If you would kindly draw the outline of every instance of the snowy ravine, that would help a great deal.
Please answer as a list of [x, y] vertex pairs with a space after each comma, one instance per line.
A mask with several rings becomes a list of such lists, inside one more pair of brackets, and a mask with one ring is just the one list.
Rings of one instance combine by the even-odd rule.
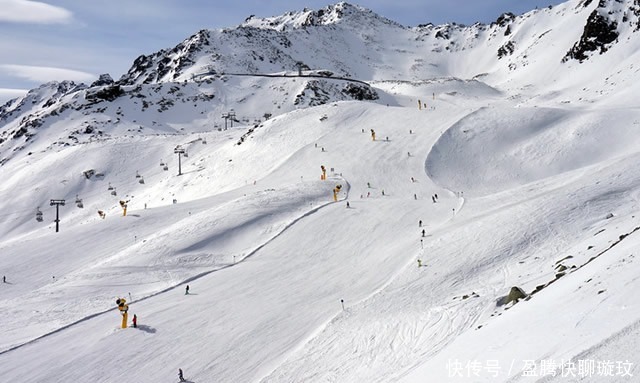
[[[266, 18], [250, 17], [236, 28], [200, 31], [176, 47], [138, 58], [118, 81], [103, 75], [95, 84], [48, 83], [0, 107], [0, 273], [7, 279], [0, 287], [0, 367], [3, 382], [174, 382], [181, 367], [188, 382], [638, 382], [640, 306], [631, 295], [640, 284], [638, 269], [640, 242], [640, 109], [637, 103], [640, 5], [635, 0], [572, 1], [520, 15], [505, 14], [492, 24], [405, 27], [358, 6], [345, 3]], [[117, 298], [128, 300], [130, 328], [121, 329]], [[51, 199], [63, 199], [58, 233]], [[522, 291], [526, 297], [507, 303], [512, 291]], [[130, 327], [135, 313], [139, 327]]]

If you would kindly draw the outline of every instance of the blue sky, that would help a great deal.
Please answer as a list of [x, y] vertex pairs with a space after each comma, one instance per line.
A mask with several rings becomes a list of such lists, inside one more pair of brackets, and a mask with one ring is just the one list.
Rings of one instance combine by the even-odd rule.
[[[306, 8], [317, 9], [339, 1], [319, 0], [284, 0], [280, 1], [264, 0], [79, 0], [0, 0], [0, 103], [17, 96], [48, 81], [68, 79], [88, 83], [102, 73], [110, 73], [115, 80], [126, 72], [135, 58], [142, 54], [148, 54], [164, 48], [171, 48], [200, 29], [207, 28], [213, 29], [236, 26], [252, 13], [261, 18]], [[381, 15], [407, 26], [429, 23], [440, 24], [450, 22], [469, 24], [476, 22], [489, 23], [505, 12], [520, 14], [536, 8], [559, 4], [562, 0], [360, 0], [348, 2], [368, 8]]]

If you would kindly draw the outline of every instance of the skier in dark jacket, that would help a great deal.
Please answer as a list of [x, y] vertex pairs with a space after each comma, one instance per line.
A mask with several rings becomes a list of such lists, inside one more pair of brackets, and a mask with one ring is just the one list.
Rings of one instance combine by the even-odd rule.
[[133, 323], [133, 327], [136, 328], [137, 328], [137, 316], [138, 315], [134, 314], [132, 322]]
[[185, 289], [185, 295], [188, 295], [189, 293], [189, 285], [187, 285]]
[[181, 382], [185, 381], [184, 377], [183, 376], [183, 372], [180, 368], [179, 370], [179, 378]]

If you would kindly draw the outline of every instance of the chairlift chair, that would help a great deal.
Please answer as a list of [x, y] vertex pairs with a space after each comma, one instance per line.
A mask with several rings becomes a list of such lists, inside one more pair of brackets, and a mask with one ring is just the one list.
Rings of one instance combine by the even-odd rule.
[[38, 222], [42, 222], [43, 220], [43, 214], [39, 209], [38, 207], [36, 210], [36, 219]]
[[116, 196], [117, 194], [116, 190], [115, 189], [114, 187], [112, 191], [111, 190], [111, 195]]
[[145, 183], [144, 178], [141, 177], [138, 182], [141, 184], [144, 184]]
[[110, 183], [109, 182], [108, 190], [114, 190], [113, 185], [112, 187]]

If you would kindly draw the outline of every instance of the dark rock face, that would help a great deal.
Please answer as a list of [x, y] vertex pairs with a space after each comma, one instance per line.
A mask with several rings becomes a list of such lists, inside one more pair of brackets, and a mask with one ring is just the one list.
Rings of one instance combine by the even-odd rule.
[[300, 106], [313, 106], [322, 105], [335, 100], [377, 100], [379, 97], [375, 90], [366, 84], [355, 83], [351, 82], [345, 84], [329, 82], [322, 80], [313, 80], [306, 83], [304, 90], [297, 95], [293, 105]]
[[591, 4], [592, 0], [584, 0], [584, 1], [581, 5], [586, 8], [587, 7]]
[[90, 87], [103, 86], [110, 85], [114, 83], [114, 81], [110, 75], [108, 74], [101, 74], [98, 80], [94, 81], [90, 86]]
[[374, 100], [378, 99], [378, 95], [373, 89], [368, 86], [360, 85], [350, 83], [343, 87], [345, 88], [341, 91], [356, 100]]
[[509, 41], [499, 48], [497, 54], [499, 59], [500, 59], [508, 55], [514, 54], [513, 53], [515, 48], [514, 45], [513, 41]]
[[563, 59], [563, 62], [573, 59], [582, 62], [588, 58], [587, 52], [599, 51], [601, 54], [606, 52], [611, 44], [618, 38], [617, 21], [611, 21], [599, 14], [595, 9], [591, 14], [588, 19], [581, 37], [567, 53]]
[[108, 86], [104, 88], [94, 92], [87, 92], [86, 99], [93, 102], [108, 101], [112, 101], [124, 94], [124, 92], [119, 85], [115, 85], [111, 86]]
[[495, 23], [503, 27], [506, 26], [512, 22], [516, 17], [513, 13], [509, 12], [507, 12], [499, 16]]

